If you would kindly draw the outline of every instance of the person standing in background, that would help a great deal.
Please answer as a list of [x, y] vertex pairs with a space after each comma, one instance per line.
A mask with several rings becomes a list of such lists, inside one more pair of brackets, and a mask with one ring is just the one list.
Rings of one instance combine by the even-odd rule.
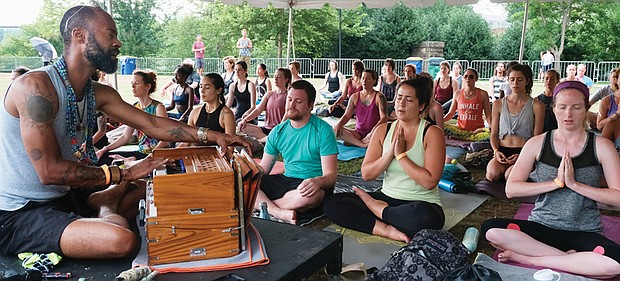
[[194, 67], [200, 77], [202, 77], [202, 75], [204, 68], [204, 53], [205, 49], [201, 34], [196, 35], [196, 40], [193, 45], [192, 50], [195, 54], [195, 63]]
[[236, 46], [239, 50], [239, 60], [245, 61], [248, 67], [250, 66], [250, 62], [251, 50], [253, 47], [252, 42], [247, 36], [247, 31], [246, 29], [242, 29], [242, 37], [238, 39]]

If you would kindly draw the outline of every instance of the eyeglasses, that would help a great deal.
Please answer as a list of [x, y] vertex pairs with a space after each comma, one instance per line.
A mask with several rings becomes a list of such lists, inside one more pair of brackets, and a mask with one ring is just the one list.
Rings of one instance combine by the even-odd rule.
[[63, 31], [65, 34], [68, 30], [68, 24], [73, 17], [83, 9], [87, 6], [86, 5], [82, 5], [81, 7], [68, 18], [67, 19], [65, 23], [64, 31]]

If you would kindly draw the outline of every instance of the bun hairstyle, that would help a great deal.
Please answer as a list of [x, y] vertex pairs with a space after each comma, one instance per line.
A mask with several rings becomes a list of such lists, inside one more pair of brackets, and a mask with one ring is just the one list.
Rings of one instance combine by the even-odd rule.
[[290, 69], [281, 67], [276, 70], [276, 72], [279, 72], [283, 74], [283, 75], [287, 80], [286, 84], [285, 84], [287, 89], [290, 88], [291, 83], [292, 79], [292, 74], [290, 70]]
[[208, 78], [213, 85], [216, 90], [220, 90], [218, 92], [218, 99], [222, 104], [225, 103], [224, 90], [225, 84], [223, 79], [221, 75], [216, 73], [207, 73], [203, 75], [203, 79]]
[[155, 92], [157, 85], [157, 75], [154, 71], [137, 69], [133, 71], [133, 75], [138, 75], [142, 77], [144, 84], [146, 84], [151, 85], [151, 86], [148, 92], [150, 94], [154, 92]]

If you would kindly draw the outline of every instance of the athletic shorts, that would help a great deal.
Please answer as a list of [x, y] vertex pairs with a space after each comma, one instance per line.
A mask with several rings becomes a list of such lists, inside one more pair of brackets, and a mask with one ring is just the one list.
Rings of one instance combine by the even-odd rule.
[[204, 59], [205, 58], [195, 58], [195, 68], [198, 69], [203, 69], [205, 64]]
[[268, 135], [270, 134], [268, 133], [270, 133], [272, 129], [271, 129], [264, 127], [260, 127], [261, 130], [263, 134]]
[[520, 154], [522, 149], [521, 147], [515, 147], [513, 148], [509, 147], [505, 147], [501, 146], [499, 147], [499, 151], [503, 153], [505, 156], [507, 158], [511, 156], [516, 154]]
[[[292, 178], [280, 174], [276, 175], [266, 175], [261, 178], [260, 188], [271, 201], [276, 200], [281, 198], [288, 192], [296, 189], [302, 183], [304, 179]], [[325, 195], [332, 194], [333, 192], [333, 188], [325, 191]]]
[[86, 197], [96, 190], [81, 190], [73, 190], [63, 197], [47, 202], [30, 202], [19, 210], [13, 211], [0, 211], [0, 254], [6, 255], [15, 255], [19, 253], [26, 252], [47, 253], [54, 252], [62, 256], [63, 254], [60, 248], [60, 239], [62, 234], [68, 225], [74, 221], [86, 216], [93, 216], [97, 213], [86, 205]]

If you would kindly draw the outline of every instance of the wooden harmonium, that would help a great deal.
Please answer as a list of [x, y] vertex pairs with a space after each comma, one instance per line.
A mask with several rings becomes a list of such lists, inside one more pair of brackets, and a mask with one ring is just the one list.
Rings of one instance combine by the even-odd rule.
[[232, 159], [222, 156], [219, 147], [189, 147], [187, 148], [161, 149], [154, 150], [153, 156], [174, 160], [175, 164], [154, 171], [153, 178], [147, 189], [144, 215], [149, 265], [191, 261], [229, 257], [234, 256], [245, 250], [246, 230], [262, 176], [262, 170], [245, 150], [233, 153]]

